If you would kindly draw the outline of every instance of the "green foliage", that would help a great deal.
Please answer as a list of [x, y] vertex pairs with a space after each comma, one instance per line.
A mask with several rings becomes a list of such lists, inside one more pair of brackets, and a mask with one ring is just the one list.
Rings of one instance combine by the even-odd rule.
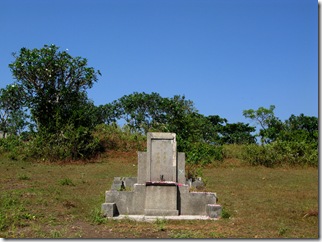
[[113, 103], [117, 108], [119, 116], [125, 120], [132, 131], [136, 131], [145, 134], [152, 128], [157, 129], [159, 123], [164, 123], [165, 116], [164, 111], [165, 105], [164, 100], [159, 94], [154, 92], [150, 94], [133, 92], [135, 93], [129, 95], [125, 95]]
[[221, 136], [220, 141], [221, 144], [246, 144], [255, 143], [255, 138], [251, 133], [255, 131], [255, 128], [243, 123], [239, 122], [237, 123], [231, 123], [233, 124], [228, 123], [224, 126], [221, 127], [220, 132]]
[[[80, 57], [73, 57], [65, 51], [59, 51], [59, 47], [52, 45], [45, 45], [40, 49], [32, 49], [22, 48], [19, 53], [13, 53], [15, 59], [9, 66], [16, 81], [13, 85], [9, 85], [4, 89], [0, 89], [0, 129], [4, 136], [10, 134], [8, 138], [0, 140], [0, 152], [7, 153], [10, 160], [16, 160], [20, 158], [30, 158], [54, 161], [56, 160], [85, 159], [91, 158], [106, 150], [144, 150], [146, 146], [146, 132], [171, 132], [176, 133], [178, 151], [182, 151], [186, 153], [188, 164], [201, 166], [230, 157], [241, 158], [253, 165], [273, 166], [282, 164], [318, 166], [318, 121], [317, 117], [297, 116], [293, 115], [287, 120], [283, 122], [274, 116], [274, 104], [268, 108], [260, 107], [256, 110], [251, 109], [242, 111], [244, 116], [256, 122], [260, 127], [258, 134], [261, 138], [262, 147], [255, 144], [254, 127], [240, 122], [228, 124], [228, 120], [217, 115], [205, 116], [199, 113], [191, 100], [187, 100], [184, 96], [176, 95], [171, 98], [165, 98], [154, 92], [150, 94], [134, 92], [110, 103], [96, 107], [87, 96], [87, 89], [91, 88], [96, 81], [100, 72], [91, 67], [87, 67], [87, 60]], [[127, 122], [123, 127], [119, 127], [116, 123], [121, 120]], [[23, 130], [29, 122], [29, 131]]]
[[70, 178], [65, 178], [63, 179], [62, 179], [59, 181], [60, 185], [75, 186], [75, 185]]
[[229, 219], [231, 216], [230, 212], [228, 211], [224, 208], [222, 210], [221, 218], [225, 219]]
[[227, 144], [223, 145], [223, 155], [224, 159], [229, 159], [233, 158], [237, 159], [241, 159], [243, 158], [244, 148], [247, 145], [231, 144]]
[[65, 131], [60, 134], [52, 134], [45, 132], [40, 132], [32, 139], [28, 142], [27, 153], [26, 155], [31, 158], [38, 159], [53, 161], [61, 160], [80, 159], [86, 159], [90, 158], [94, 156], [103, 149], [100, 144], [98, 139], [93, 136], [89, 128], [82, 127], [82, 126], [75, 128], [71, 126], [67, 126]]
[[174, 232], [170, 234], [170, 237], [176, 239], [186, 239], [200, 237], [200, 235], [197, 231], [197, 233], [193, 231], [180, 231], [178, 232]]
[[9, 159], [14, 160], [16, 160], [24, 156], [25, 150], [25, 145], [21, 139], [17, 136], [13, 135], [11, 135], [6, 138], [0, 138], [0, 155], [1, 153], [5, 153], [7, 154]]
[[185, 167], [186, 178], [188, 179], [192, 179], [192, 181], [194, 181], [199, 177], [204, 178], [203, 171], [203, 169], [202, 165], [196, 164], [187, 163]]
[[279, 236], [284, 236], [289, 229], [288, 227], [282, 226], [280, 228], [279, 226], [278, 233]]
[[34, 135], [28, 145], [28, 156], [35, 157], [40, 157], [51, 160], [62, 159], [72, 159], [89, 158], [96, 154], [100, 149], [98, 141], [92, 137], [92, 131], [99, 121], [97, 115], [97, 109], [92, 102], [88, 100], [86, 90], [92, 87], [97, 80], [97, 76], [100, 72], [91, 67], [87, 67], [87, 60], [80, 57], [73, 57], [65, 51], [59, 51], [59, 47], [52, 45], [46, 45], [40, 49], [32, 49], [22, 48], [18, 54], [14, 53], [15, 61], [9, 65], [13, 75], [18, 82], [12, 87], [15, 91], [10, 94], [11, 99], [16, 97], [15, 93], [19, 92], [19, 96], [23, 103], [15, 106], [23, 105], [28, 108], [36, 125], [36, 132], [33, 131]]
[[269, 141], [267, 136], [266, 131], [269, 125], [272, 121], [272, 120], [276, 119], [274, 112], [275, 107], [274, 105], [270, 105], [270, 106], [268, 109], [263, 107], [260, 107], [256, 110], [251, 109], [243, 111], [243, 116], [244, 114], [245, 118], [248, 118], [252, 120], [256, 123], [259, 124], [263, 131], [260, 134], [262, 143], [266, 143]]
[[91, 222], [97, 225], [99, 225], [107, 222], [108, 221], [107, 218], [103, 217], [101, 212], [100, 209], [96, 208], [91, 211]]
[[271, 167], [278, 165], [286, 164], [291, 165], [302, 165], [318, 167], [318, 151], [317, 147], [313, 144], [302, 142], [288, 142], [279, 140], [266, 145], [261, 146], [254, 144], [248, 145], [244, 147], [243, 159], [248, 162], [252, 165], [261, 165]]
[[165, 226], [167, 222], [167, 220], [163, 219], [157, 218], [155, 222], [156, 226], [157, 224], [158, 231], [164, 231], [166, 230]]
[[289, 119], [285, 121], [285, 129], [280, 134], [278, 138], [281, 140], [286, 141], [290, 141], [294, 142], [295, 141], [300, 142], [302, 141], [308, 143], [312, 143], [316, 144], [317, 147], [318, 143], [318, 118], [316, 117], [305, 116], [304, 114], [300, 114], [299, 116], [291, 115]]
[[17, 79], [17, 83], [25, 90], [24, 97], [26, 104], [30, 109], [33, 117], [38, 127], [38, 130], [46, 129], [46, 132], [55, 133], [60, 132], [62, 127], [71, 119], [75, 110], [86, 98], [86, 89], [91, 88], [93, 84], [97, 79], [96, 74], [101, 74], [91, 67], [87, 67], [87, 60], [80, 57], [73, 58], [65, 51], [58, 51], [59, 47], [52, 45], [45, 45], [40, 49], [32, 49], [22, 48], [18, 54], [13, 54], [15, 61], [9, 65], [13, 75]]
[[216, 160], [218, 161], [222, 161], [223, 157], [222, 146], [217, 146], [201, 142], [197, 142], [199, 143], [189, 143], [186, 148], [186, 152], [187, 160], [186, 158], [187, 163], [195, 164], [199, 164], [203, 165], [211, 163]]
[[114, 123], [110, 125], [101, 124], [96, 127], [94, 131], [94, 137], [98, 140], [100, 145], [106, 150], [116, 150], [123, 151], [140, 150], [144, 150], [146, 147], [146, 137], [140, 133], [136, 132], [131, 132], [130, 127], [126, 126], [121, 127]]
[[24, 174], [20, 174], [18, 177], [19, 180], [30, 180], [30, 177], [28, 175]]
[[26, 209], [21, 200], [23, 200], [21, 198], [22, 194], [18, 192], [2, 192], [0, 195], [0, 231], [5, 231], [9, 229], [9, 228], [21, 226], [26, 226], [28, 220], [34, 220], [36, 217], [30, 213], [26, 211]]
[[[107, 123], [120, 119], [125, 120], [127, 125], [131, 131], [138, 132], [144, 134], [150, 131], [155, 131], [174, 132], [181, 136], [186, 137], [188, 131], [186, 125], [187, 123], [185, 119], [188, 115], [193, 113], [196, 111], [191, 100], [186, 100], [184, 96], [176, 95], [172, 98], [163, 98], [157, 93], [153, 92], [150, 94], [134, 92], [133, 94], [123, 96], [109, 105], [104, 107], [100, 107], [102, 116], [101, 120], [103, 120]], [[111, 118], [106, 116], [111, 115]]]
[[8, 135], [16, 135], [21, 133], [26, 124], [26, 120], [27, 116], [23, 107], [24, 102], [23, 101], [23, 91], [21, 87], [15, 84], [10, 84], [12, 85], [7, 85], [5, 89], [3, 88], [0, 89], [0, 131], [2, 131], [2, 137], [4, 138]]
[[299, 165], [318, 166], [318, 119], [315, 117], [309, 117], [302, 114], [298, 116], [293, 115], [284, 123], [274, 116], [273, 111], [275, 107], [271, 106], [269, 110], [267, 109], [259, 108], [256, 112], [252, 110], [248, 110], [244, 111], [244, 115], [257, 120], [261, 124], [263, 129], [260, 130], [260, 136], [264, 139], [267, 144], [260, 147], [256, 145], [250, 145], [245, 147], [244, 158], [246, 160], [253, 165], [262, 165], [271, 167], [272, 166], [284, 164], [295, 165]]

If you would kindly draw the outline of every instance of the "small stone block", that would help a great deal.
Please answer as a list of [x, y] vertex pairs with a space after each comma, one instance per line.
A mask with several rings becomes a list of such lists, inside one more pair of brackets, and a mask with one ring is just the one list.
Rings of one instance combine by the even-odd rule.
[[206, 207], [206, 211], [207, 215], [211, 218], [216, 218], [220, 217], [222, 212], [222, 208], [221, 205], [213, 204], [207, 204]]
[[123, 186], [124, 188], [124, 182], [121, 180], [114, 180], [111, 187], [111, 190], [121, 190], [122, 188]]
[[103, 216], [108, 217], [112, 217], [118, 215], [117, 212], [116, 204], [114, 203], [103, 203], [102, 206], [102, 210]]
[[200, 180], [195, 180], [197, 181], [192, 182], [191, 186], [194, 188], [199, 189], [203, 188], [204, 187], [204, 183]]
[[127, 177], [124, 179], [124, 183], [125, 187], [131, 187], [131, 189], [134, 185], [135, 184], [137, 183], [137, 177]]

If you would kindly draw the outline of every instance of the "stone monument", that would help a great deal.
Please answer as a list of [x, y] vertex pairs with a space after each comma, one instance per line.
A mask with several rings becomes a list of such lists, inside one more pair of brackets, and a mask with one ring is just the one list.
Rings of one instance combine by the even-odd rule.
[[216, 204], [217, 198], [216, 193], [204, 192], [189, 192], [190, 186], [187, 181], [185, 175], [185, 154], [181, 152], [177, 152], [176, 137], [176, 133], [154, 133], [147, 133], [147, 152], [138, 152], [138, 176], [125, 178], [115, 177], [111, 189], [106, 192], [105, 203], [102, 204], [102, 211], [105, 217], [116, 217], [120, 215], [127, 215], [160, 216], [164, 217], [169, 216], [175, 216], [194, 215], [205, 216], [208, 218], [218, 218], [221, 214], [222, 209], [220, 205]]

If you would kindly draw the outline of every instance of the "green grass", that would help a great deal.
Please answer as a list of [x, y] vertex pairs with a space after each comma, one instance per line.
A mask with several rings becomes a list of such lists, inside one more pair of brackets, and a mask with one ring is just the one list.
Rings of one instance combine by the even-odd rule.
[[72, 182], [72, 180], [68, 178], [63, 178], [65, 179], [61, 179], [59, 182], [61, 185], [74, 186], [76, 185]]
[[131, 153], [114, 152], [107, 154], [100, 159], [87, 163], [78, 162], [66, 164], [58, 163], [32, 163], [0, 157], [0, 170], [3, 171], [0, 177], [0, 237], [5, 238], [318, 238], [318, 168], [294, 168], [286, 167], [272, 168], [245, 166], [231, 160], [226, 160], [218, 167], [210, 166], [202, 171], [207, 181], [207, 190], [218, 193], [219, 202], [224, 208], [223, 218], [217, 221], [165, 221], [161, 219], [155, 223], [113, 220], [100, 217], [100, 211], [101, 205], [104, 201], [105, 191], [110, 189], [114, 177], [137, 176], [137, 156], [135, 152]]

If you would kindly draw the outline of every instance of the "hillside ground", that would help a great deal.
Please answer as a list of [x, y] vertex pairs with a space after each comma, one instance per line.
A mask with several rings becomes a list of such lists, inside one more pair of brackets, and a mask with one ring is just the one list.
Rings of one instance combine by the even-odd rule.
[[227, 159], [221, 164], [209, 166], [203, 169], [204, 180], [208, 191], [216, 192], [219, 199], [218, 203], [223, 206], [223, 217], [216, 221], [167, 221], [161, 218], [155, 222], [141, 222], [126, 220], [116, 220], [101, 218], [100, 213], [101, 205], [104, 201], [105, 191], [110, 189], [114, 177], [137, 176], [137, 157], [136, 152], [110, 152], [90, 162], [49, 163], [45, 162], [31, 162], [12, 160], [4, 156], [0, 156], [0, 237], [5, 238], [315, 238], [319, 238], [318, 213], [318, 168], [288, 167], [268, 168], [260, 166], [250, 166], [233, 159]]

